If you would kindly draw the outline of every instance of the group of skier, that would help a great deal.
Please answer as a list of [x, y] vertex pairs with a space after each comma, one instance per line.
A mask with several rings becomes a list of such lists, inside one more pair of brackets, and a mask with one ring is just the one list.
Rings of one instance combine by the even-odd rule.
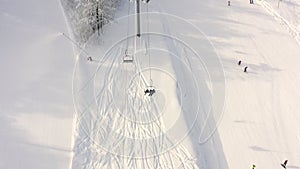
[[[248, 66], [245, 66], [244, 69], [245, 74], [247, 72]], [[239, 67], [240, 65], [241, 67], [242, 62], [240, 59], [238, 62]]]
[[147, 89], [144, 91], [144, 95], [148, 94], [148, 96], [152, 96], [155, 92], [155, 89]]

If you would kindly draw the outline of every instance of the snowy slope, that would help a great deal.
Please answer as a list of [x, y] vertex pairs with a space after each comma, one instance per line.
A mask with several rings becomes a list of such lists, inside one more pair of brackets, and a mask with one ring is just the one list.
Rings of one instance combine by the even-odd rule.
[[11, 169], [40, 169], [69, 168], [71, 153], [71, 144], [72, 124], [74, 108], [73, 107], [71, 86], [73, 66], [74, 62], [73, 55], [73, 50], [70, 42], [61, 36], [61, 32], [68, 32], [67, 27], [59, 1], [49, 1], [31, 0], [21, 1], [12, 0], [8, 1], [0, 1], [0, 71], [1, 82], [0, 89], [0, 168]]
[[263, 1], [258, 1], [258, 2], [263, 4], [263, 7], [267, 6], [284, 18], [293, 25], [294, 25], [296, 29], [300, 30], [300, 11], [299, 13], [300, 2], [296, 0], [285, 0], [281, 1], [273, 0], [267, 0]]
[[[275, 0], [256, 1], [252, 6], [246, 0], [233, 0], [229, 8], [226, 1], [211, 0], [207, 1], [189, 0], [184, 1], [172, 0], [151, 1], [148, 8], [150, 15], [143, 14], [143, 32], [151, 32], [134, 41], [134, 17], [122, 17], [128, 14], [128, 1], [124, 1], [117, 14], [120, 19], [105, 27], [102, 37], [93, 36], [74, 60], [71, 41], [60, 33], [68, 31], [59, 1], [40, 1], [36, 0], [20, 1], [0, 1], [0, 75], [1, 79], [0, 96], [0, 168], [28, 168], [32, 169], [49, 168], [192, 168], [210, 169], [249, 168], [254, 164], [259, 168], [281, 168], [280, 163], [288, 159], [288, 168], [300, 168], [300, 127], [299, 122], [300, 80], [298, 62], [300, 54], [299, 40], [299, 1], [281, 1], [279, 9]], [[136, 43], [136, 50], [133, 63], [123, 64], [123, 58], [126, 48], [133, 55]], [[143, 90], [151, 86], [157, 90], [153, 97], [145, 96]], [[73, 128], [73, 109], [72, 94], [76, 111]], [[87, 62], [86, 56], [93, 56], [94, 62]], [[248, 73], [243, 72], [244, 66], [249, 66]], [[74, 76], [72, 80], [74, 61], [76, 61]], [[132, 26], [127, 35], [127, 25]], [[237, 65], [238, 60], [242, 60], [242, 66]], [[134, 11], [132, 2], [129, 13]], [[146, 11], [146, 5], [142, 4], [142, 10]], [[73, 81], [73, 91], [71, 87]]]
[[[300, 144], [299, 135], [300, 128], [299, 121], [299, 90], [298, 88], [300, 81], [298, 62], [300, 54], [300, 48], [294, 33], [289, 28], [288, 23], [292, 23], [292, 21], [300, 21], [295, 17], [290, 17], [282, 16], [287, 22], [283, 22], [274, 14], [275, 8], [271, 14], [262, 3], [251, 5], [246, 1], [232, 1], [230, 8], [226, 3], [214, 1], [202, 2], [188, 1], [183, 4], [181, 3], [169, 5], [171, 2], [165, 4], [165, 8], [170, 13], [182, 16], [193, 23], [206, 33], [214, 45], [221, 58], [224, 67], [226, 82], [226, 103], [223, 118], [218, 128], [229, 168], [249, 168], [254, 163], [259, 168], [281, 168], [280, 163], [287, 159], [289, 160], [288, 166], [292, 168], [300, 168], [299, 159], [300, 158], [299, 149]], [[296, 15], [300, 9], [295, 5], [291, 5], [285, 9], [280, 7], [283, 13], [288, 13], [294, 10]], [[250, 73], [246, 74], [242, 72], [243, 66], [249, 66]], [[242, 60], [242, 66], [237, 66], [238, 60]]]
[[[86, 63], [86, 51], [79, 56], [75, 76], [78, 77], [74, 90], [78, 116], [76, 133], [75, 154], [73, 161], [73, 168], [188, 168], [192, 167], [203, 168], [250, 168], [252, 164], [256, 164], [257, 168], [280, 168], [280, 163], [289, 158], [288, 167], [299, 168], [299, 118], [298, 111], [299, 93], [296, 86], [299, 86], [297, 60], [300, 50], [294, 35], [289, 32], [288, 24], [280, 22], [274, 14], [275, 10], [271, 14], [263, 2], [251, 5], [246, 1], [232, 1], [232, 6], [228, 7], [226, 2], [212, 1], [171, 1], [165, 0], [160, 2], [152, 1], [149, 6], [149, 11], [160, 13], [150, 15], [150, 29], [144, 22], [144, 31], [154, 32], [173, 37], [173, 41], [152, 37], [143, 39], [138, 43], [142, 53], [136, 54], [140, 60], [136, 60], [133, 65], [126, 66], [122, 62], [124, 51], [127, 47], [126, 40], [121, 41], [126, 35], [127, 25], [134, 25], [121, 19], [107, 27], [106, 34], [99, 41], [97, 36], [90, 40], [86, 50], [97, 61], [90, 63]], [[194, 73], [200, 77], [205, 77], [205, 73], [197, 72], [196, 66], [190, 65], [190, 74], [180, 62], [191, 63], [201, 66], [200, 62], [196, 62], [191, 54], [179, 52], [190, 48], [198, 52], [207, 69], [211, 77], [215, 77], [213, 71], [223, 72], [207, 62], [206, 57], [211, 58], [210, 52], [211, 47], [206, 45], [202, 34], [190, 28], [190, 23], [194, 24], [205, 33], [219, 55], [224, 68], [226, 83], [226, 97], [223, 115], [214, 109], [223, 109], [222, 104], [213, 105], [212, 116], [205, 116], [206, 108], [210, 106], [210, 102], [202, 102], [195, 96], [190, 95], [187, 107], [192, 107], [200, 104], [203, 109], [195, 125], [189, 133], [189, 118], [193, 117], [193, 111], [179, 113], [184, 115], [176, 121], [175, 126], [182, 124], [181, 129], [176, 130], [176, 134], [169, 135], [168, 130], [163, 127], [158, 131], [154, 128], [135, 123], [139, 120], [153, 120], [152, 116], [146, 115], [147, 119], [139, 114], [151, 107], [151, 101], [144, 100], [143, 90], [149, 83], [147, 79], [149, 67], [147, 57], [146, 46], [153, 46], [155, 55], [160, 59], [150, 65], [167, 70], [187, 94], [190, 88], [197, 96], [197, 90], [193, 90], [193, 81], [182, 78]], [[172, 107], [178, 106], [182, 109], [186, 108], [184, 104], [180, 104], [180, 97], [172, 97], [172, 92], [179, 91], [172, 86], [172, 79], [158, 80], [154, 81], [154, 85], [161, 89], [153, 99], [159, 103], [170, 102], [176, 103]], [[165, 137], [152, 144], [164, 149], [164, 145], [173, 144], [174, 140], [165, 140], [177, 134], [179, 135], [190, 134], [168, 151], [162, 154], [152, 149], [148, 142], [142, 142], [136, 141], [156, 134], [161, 132]], [[222, 90], [214, 93], [209, 83], [219, 84], [220, 79], [211, 80], [196, 76], [197, 85], [201, 90], [200, 95], [208, 100], [212, 97], [221, 96]], [[127, 98], [134, 94], [136, 101], [142, 105], [148, 105], [142, 109], [129, 109], [134, 116], [133, 123], [126, 123], [122, 115], [128, 110], [127, 105], [136, 105]], [[141, 84], [134, 80], [133, 82], [141, 85], [131, 91], [127, 79], [133, 79], [140, 76], [144, 79]], [[175, 110], [166, 110], [171, 111], [170, 116], [161, 119], [156, 127], [163, 126], [173, 120]], [[179, 38], [189, 46], [183, 48], [175, 39]], [[126, 5], [118, 16], [123, 16], [127, 14]], [[151, 158], [145, 158], [149, 151], [157, 155]], [[185, 163], [182, 153], [187, 154], [190, 160]], [[249, 73], [242, 72], [243, 66], [248, 66]], [[123, 138], [124, 136], [136, 138], [134, 142]], [[213, 125], [218, 125], [218, 131], [213, 130]], [[208, 125], [203, 125], [203, 119], [207, 119]], [[167, 99], [161, 99], [159, 94], [165, 95]], [[242, 66], [237, 65], [238, 60], [242, 60]], [[184, 21], [172, 15], [183, 17]], [[203, 85], [198, 82], [208, 82]], [[181, 58], [177, 62], [175, 58]], [[185, 23], [184, 27], [181, 22]]]
[[[235, 35], [228, 39], [215, 38], [216, 43], [221, 40], [223, 45], [216, 45], [222, 56], [226, 78], [226, 107], [223, 120], [219, 128], [222, 142], [224, 146], [224, 151], [230, 168], [249, 168], [251, 164], [256, 164], [257, 168], [281, 168], [280, 164], [286, 159], [289, 159], [288, 167], [293, 168], [300, 168], [300, 145], [299, 134], [300, 130], [299, 119], [300, 118], [298, 105], [300, 97], [298, 88], [300, 81], [298, 62], [300, 54], [300, 48], [293, 36], [284, 24], [265, 11], [259, 4], [252, 6], [245, 2], [241, 1], [237, 1], [230, 9], [230, 21], [223, 26], [229, 27]], [[243, 66], [249, 66], [250, 70], [248, 74], [242, 72]], [[235, 65], [239, 59], [243, 61], [242, 67]]]
[[283, 1], [279, 0], [279, 1], [270, 0], [267, 0], [263, 1], [258, 1], [259, 4], [269, 13], [273, 16], [282, 24], [286, 26], [290, 33], [298, 42], [300, 45], [300, 10], [299, 12], [300, 6], [300, 2], [296, 0], [289, 0]]
[[[227, 166], [217, 133], [212, 140], [207, 141], [215, 131], [217, 122], [220, 118], [223, 102], [219, 103], [224, 91], [224, 80], [221, 66], [213, 47], [203, 33], [192, 25], [187, 27], [188, 22], [178, 17], [162, 13], [164, 9], [156, 1], [149, 4], [148, 11], [156, 13], [143, 14], [143, 31], [152, 32], [148, 34], [144, 34], [141, 38], [135, 39], [134, 16], [120, 18], [104, 29], [104, 35], [100, 37], [94, 36], [86, 46], [85, 50], [79, 55], [74, 78], [74, 92], [77, 117], [76, 141], [74, 148], [73, 168], [193, 168], [219, 168]], [[130, 54], [134, 53], [134, 44], [137, 44], [133, 63], [123, 63], [124, 52], [127, 48]], [[144, 90], [149, 86], [153, 87], [158, 91], [151, 97], [145, 95]], [[127, 13], [128, 3], [118, 15], [123, 15]], [[87, 62], [87, 56], [93, 56], [94, 62]], [[220, 92], [220, 97], [214, 97], [211, 92]], [[145, 3], [141, 10], [147, 11]], [[131, 12], [134, 4], [130, 4]], [[198, 47], [197, 42], [203, 44]], [[220, 109], [213, 104], [220, 105]], [[211, 84], [213, 80], [216, 84]]]

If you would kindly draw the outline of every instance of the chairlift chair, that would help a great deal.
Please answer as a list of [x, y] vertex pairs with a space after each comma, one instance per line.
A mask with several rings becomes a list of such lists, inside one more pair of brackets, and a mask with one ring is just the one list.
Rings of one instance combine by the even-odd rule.
[[125, 54], [123, 60], [124, 63], [132, 63], [133, 61], [133, 56], [129, 54], [128, 55], [128, 51], [126, 48]]
[[149, 3], [151, 1], [149, 0], [141, 0], [145, 3]]

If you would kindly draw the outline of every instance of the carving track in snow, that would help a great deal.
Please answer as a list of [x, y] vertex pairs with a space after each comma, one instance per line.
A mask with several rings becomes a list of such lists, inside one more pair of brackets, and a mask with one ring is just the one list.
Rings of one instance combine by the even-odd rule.
[[[122, 42], [118, 50], [114, 48], [110, 50], [105, 58], [99, 66], [92, 80], [88, 77], [86, 83], [75, 94], [75, 102], [79, 108], [79, 112], [78, 123], [80, 134], [82, 139], [76, 148], [80, 152], [84, 152], [88, 151], [89, 156], [85, 155], [86, 159], [81, 166], [85, 166], [95, 168], [124, 168], [122, 167], [137, 168], [197, 168], [194, 160], [191, 154], [181, 145], [177, 145], [180, 141], [181, 134], [178, 139], [168, 132], [178, 119], [173, 117], [180, 117], [181, 111], [191, 108], [178, 107], [183, 104], [180, 86], [173, 75], [171, 64], [157, 65], [150, 67], [144, 63], [148, 58], [138, 57], [144, 55], [143, 51], [137, 54], [136, 60], [132, 63], [123, 63], [122, 60], [124, 46]], [[167, 64], [169, 57], [167, 51], [152, 49], [151, 53], [155, 55], [151, 57], [154, 63], [162, 62]], [[148, 78], [151, 70], [153, 84], [157, 91], [152, 97], [143, 94], [144, 89], [151, 84]], [[168, 120], [170, 124], [163, 123], [168, 117], [173, 120]], [[81, 150], [81, 147], [89, 147], [88, 150]], [[197, 101], [197, 95], [194, 95], [192, 99]], [[88, 157], [98, 158], [101, 160], [93, 160]], [[191, 90], [196, 88], [195, 83], [194, 86]], [[193, 76], [186, 75], [190, 78]], [[83, 133], [86, 137], [82, 137]]]
[[[77, 63], [74, 78], [74, 100], [78, 115], [75, 148], [75, 156], [73, 160], [73, 168], [92, 168], [96, 167], [109, 168], [199, 168], [199, 152], [198, 143], [209, 138], [216, 128], [215, 123], [211, 121], [212, 92], [209, 86], [211, 78], [200, 55], [184, 42], [170, 34], [169, 24], [178, 23], [163, 17], [162, 14], [155, 13], [152, 17], [158, 26], [153, 28], [161, 31], [145, 33], [138, 39], [134, 35], [123, 38], [115, 37], [111, 44], [107, 43], [99, 47], [99, 37], [94, 36], [86, 46], [87, 52], [82, 52]], [[125, 49], [130, 54], [134, 53], [134, 61], [130, 63], [123, 63]], [[154, 88], [157, 92], [151, 97], [144, 94], [144, 90], [149, 87]], [[109, 31], [115, 31], [113, 27], [126, 26], [126, 18], [117, 22], [119, 24], [110, 27]], [[96, 60], [92, 63], [86, 63], [86, 53], [90, 53]], [[195, 124], [197, 126], [193, 137], [187, 137]], [[212, 49], [203, 37], [203, 45], [207, 44], [206, 52]], [[106, 36], [101, 38], [108, 39]]]
[[273, 8], [271, 4], [263, 0], [262, 1], [258, 1], [261, 6], [269, 13], [277, 19], [281, 21], [284, 25], [286, 25], [293, 37], [295, 38], [299, 45], [300, 45], [300, 33], [297, 29], [296, 26], [289, 22], [288, 19], [287, 19], [283, 16], [279, 14], [276, 10], [276, 9]]
[[[134, 16], [119, 20], [108, 27], [105, 34], [100, 38], [96, 36], [92, 37], [83, 52], [79, 55], [74, 76], [73, 91], [75, 104], [77, 112], [77, 118], [75, 135], [76, 139], [74, 149], [73, 168], [199, 168], [199, 164], [208, 157], [210, 153], [203, 153], [201, 160], [199, 144], [207, 141], [212, 135], [216, 128], [216, 122], [220, 116], [216, 110], [212, 111], [214, 97], [212, 92], [216, 88], [210, 81], [214, 80], [220, 82], [221, 89], [219, 93], [223, 94], [222, 90], [224, 86], [219, 63], [213, 48], [204, 35], [200, 33], [194, 27], [188, 28], [186, 23], [181, 21], [177, 18], [154, 12], [151, 16], [151, 27], [140, 38], [136, 38], [133, 31], [126, 35], [126, 28], [130, 21], [134, 20]], [[124, 54], [127, 49], [129, 54], [134, 54], [133, 63], [123, 63]], [[144, 90], [149, 87], [156, 88], [156, 93], [151, 97], [144, 94]], [[86, 53], [91, 54], [95, 60], [91, 63], [86, 61]], [[174, 27], [189, 32], [176, 35], [171, 32], [176, 32]], [[217, 151], [210, 142], [206, 148], [212, 148], [211, 152]], [[209, 71], [206, 66], [207, 62], [211, 65]], [[218, 153], [212, 153], [211, 157], [220, 155]], [[218, 107], [222, 110], [222, 101]], [[142, 24], [147, 25], [145, 19]], [[195, 41], [202, 44], [198, 46]], [[222, 96], [217, 99], [222, 100]], [[193, 133], [191, 138], [189, 133]]]

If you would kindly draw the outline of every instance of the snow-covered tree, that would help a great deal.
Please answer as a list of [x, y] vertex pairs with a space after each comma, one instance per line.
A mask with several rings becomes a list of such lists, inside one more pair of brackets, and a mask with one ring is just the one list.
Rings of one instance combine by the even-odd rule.
[[66, 12], [67, 17], [71, 24], [71, 28], [74, 34], [74, 36], [79, 43], [85, 43], [91, 35], [97, 32], [100, 34], [103, 26], [107, 23], [112, 20], [114, 12], [120, 0], [61, 0], [63, 6]]

